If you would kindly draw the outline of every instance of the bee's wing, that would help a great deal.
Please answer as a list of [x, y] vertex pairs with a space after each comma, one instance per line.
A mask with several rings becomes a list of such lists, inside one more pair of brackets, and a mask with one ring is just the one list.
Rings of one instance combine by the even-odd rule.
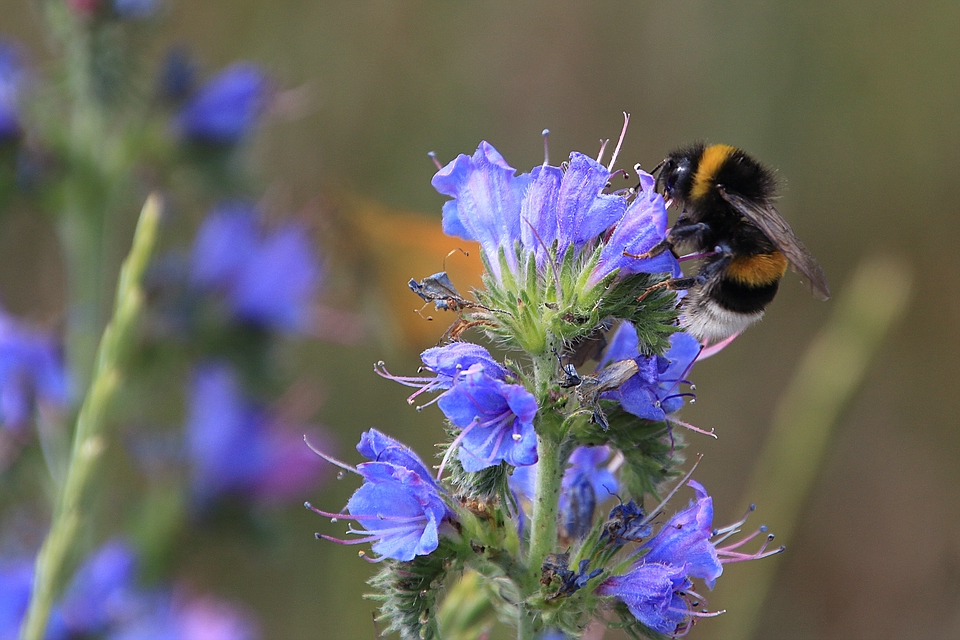
[[780, 250], [794, 269], [807, 278], [806, 285], [814, 296], [822, 300], [827, 300], [831, 294], [821, 267], [793, 232], [791, 228], [772, 205], [754, 202], [734, 193], [728, 192], [720, 187], [719, 192], [723, 198], [758, 227]]

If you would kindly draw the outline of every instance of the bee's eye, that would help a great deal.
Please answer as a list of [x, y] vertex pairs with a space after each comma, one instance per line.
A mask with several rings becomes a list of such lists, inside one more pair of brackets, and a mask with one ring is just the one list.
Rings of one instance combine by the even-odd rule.
[[668, 174], [665, 186], [665, 189], [668, 195], [671, 194], [675, 187], [677, 182], [677, 172], [672, 172]]

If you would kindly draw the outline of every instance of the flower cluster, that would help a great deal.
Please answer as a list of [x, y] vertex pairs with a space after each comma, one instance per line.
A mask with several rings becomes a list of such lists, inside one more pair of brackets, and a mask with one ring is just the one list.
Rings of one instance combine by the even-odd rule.
[[622, 276], [632, 273], [680, 273], [676, 261], [668, 253], [645, 261], [626, 258], [624, 253], [641, 254], [655, 245], [665, 234], [667, 216], [663, 199], [653, 191], [653, 178], [648, 174], [642, 174], [643, 195], [629, 203], [623, 195], [603, 193], [611, 178], [611, 169], [581, 153], [572, 153], [565, 169], [545, 164], [519, 175], [488, 142], [483, 142], [472, 156], [461, 155], [437, 172], [432, 182], [437, 191], [454, 198], [443, 206], [443, 229], [448, 235], [479, 241], [489, 273], [502, 282], [506, 276], [504, 265], [514, 278], [520, 276], [523, 256], [534, 255], [540, 268], [548, 261], [561, 262], [570, 250], [575, 258], [597, 247], [597, 240], [612, 228], [616, 230], [602, 246], [588, 275], [587, 284], [592, 287], [616, 271]]
[[547, 353], [565, 343], [586, 337], [607, 318], [622, 318], [634, 321], [643, 337], [659, 353], [670, 331], [664, 328], [675, 313], [673, 295], [658, 291], [647, 297], [645, 306], [635, 302], [655, 281], [680, 274], [678, 262], [669, 252], [647, 259], [633, 258], [656, 245], [666, 233], [667, 215], [664, 199], [654, 191], [654, 177], [641, 171], [638, 188], [610, 192], [610, 184], [614, 177], [609, 167], [583, 154], [573, 153], [562, 168], [545, 163], [528, 173], [518, 174], [490, 144], [483, 142], [472, 156], [461, 155], [438, 171], [432, 184], [440, 193], [454, 198], [443, 205], [443, 227], [446, 234], [479, 242], [487, 273], [484, 289], [477, 292], [480, 305], [465, 315], [466, 320], [483, 323], [491, 334], [531, 354]]
[[[696, 619], [716, 614], [695, 609], [703, 599], [694, 589], [693, 579], [713, 588], [724, 563], [765, 557], [778, 551], [740, 552], [763, 529], [725, 546], [743, 523], [714, 531], [712, 500], [699, 483], [689, 480], [697, 499], [657, 529], [655, 520], [680, 485], [649, 515], [643, 507], [645, 494], [661, 495], [667, 481], [681, 472], [683, 440], [672, 428], [677, 425], [701, 432], [676, 417], [694, 388], [687, 377], [702, 352], [701, 343], [676, 325], [678, 297], [660, 283], [680, 274], [677, 260], [669, 251], [648, 259], [636, 257], [665, 239], [667, 208], [650, 175], [641, 171], [636, 189], [612, 190], [613, 168], [577, 152], [561, 167], [542, 165], [520, 175], [485, 141], [472, 156], [461, 155], [438, 171], [432, 185], [451, 199], [442, 207], [445, 233], [479, 242], [486, 273], [475, 302], [461, 296], [445, 272], [409, 284], [413, 292], [439, 309], [461, 315], [447, 333], [452, 342], [423, 351], [417, 375], [395, 375], [381, 362], [374, 367], [379, 376], [415, 389], [407, 403], [414, 404], [424, 394], [436, 394], [417, 409], [436, 404], [445, 418], [449, 437], [435, 478], [412, 451], [373, 429], [364, 434], [357, 450], [371, 461], [352, 467], [319, 452], [327, 460], [363, 477], [343, 514], [312, 509], [323, 516], [359, 522], [354, 543], [369, 541], [385, 565], [371, 582], [387, 625], [405, 638], [435, 638], [444, 635], [434, 613], [440, 588], [464, 572], [475, 572], [497, 586], [484, 595], [502, 619], [520, 627], [518, 637], [531, 638], [541, 629], [563, 637], [580, 637], [586, 623], [607, 619], [613, 609], [634, 637], [653, 634], [684, 635]], [[462, 337], [475, 329], [510, 353], [504, 358]], [[606, 518], [596, 517], [605, 502], [615, 501]]]
[[234, 202], [221, 205], [212, 211], [199, 229], [192, 253], [191, 281], [199, 290], [221, 292], [233, 316], [241, 322], [268, 329], [283, 331], [302, 331], [308, 328], [311, 318], [313, 297], [320, 275], [317, 259], [304, 229], [295, 224], [288, 224], [265, 234], [260, 228], [258, 212], [248, 203]]
[[689, 507], [672, 516], [651, 539], [641, 545], [637, 551], [638, 559], [627, 573], [606, 579], [597, 589], [597, 594], [614, 597], [625, 603], [632, 615], [645, 626], [656, 631], [674, 636], [684, 635], [696, 618], [717, 615], [693, 610], [705, 599], [693, 590], [692, 578], [702, 579], [711, 590], [723, 570], [722, 564], [763, 558], [783, 551], [783, 547], [767, 551], [767, 546], [774, 536], [769, 535], [759, 550], [749, 554], [738, 551], [740, 547], [766, 531], [765, 526], [727, 546], [718, 546], [738, 532], [746, 519], [722, 529], [713, 529], [713, 500], [698, 482], [691, 480], [687, 483], [695, 490], [696, 498]]

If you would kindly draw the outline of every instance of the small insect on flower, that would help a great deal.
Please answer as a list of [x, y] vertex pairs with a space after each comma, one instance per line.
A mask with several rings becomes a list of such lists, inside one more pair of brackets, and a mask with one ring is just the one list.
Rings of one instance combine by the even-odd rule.
[[671, 289], [689, 291], [683, 301], [680, 323], [686, 331], [707, 344], [717, 343], [736, 335], [761, 318], [765, 308], [773, 300], [788, 264], [805, 277], [807, 286], [818, 299], [827, 300], [829, 289], [821, 268], [774, 207], [776, 181], [772, 172], [741, 150], [728, 145], [716, 144], [708, 146], [697, 144], [671, 153], [658, 169], [655, 189], [681, 207], [680, 216], [665, 238], [647, 252], [633, 257], [648, 259], [668, 251], [692, 250], [690, 257], [704, 260], [696, 276], [675, 278], [664, 283]]
[[[419, 282], [412, 278], [408, 283], [409, 288], [418, 296], [425, 301], [424, 307], [433, 301], [436, 310], [441, 310], [457, 312], [469, 309], [481, 309], [492, 312], [497, 310], [491, 309], [479, 303], [463, 298], [451, 281], [446, 271], [433, 274], [423, 279]], [[428, 315], [427, 320], [433, 320]]]
[[601, 394], [617, 389], [636, 374], [639, 370], [637, 362], [631, 358], [612, 363], [601, 369], [595, 374], [578, 377], [577, 392], [578, 401], [582, 407], [592, 409], [593, 413], [592, 420], [606, 431], [610, 427], [607, 419], [599, 405]]

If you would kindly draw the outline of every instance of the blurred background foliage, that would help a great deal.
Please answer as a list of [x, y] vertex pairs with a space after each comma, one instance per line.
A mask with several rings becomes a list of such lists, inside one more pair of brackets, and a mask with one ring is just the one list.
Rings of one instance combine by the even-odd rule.
[[[465, 245], [438, 232], [442, 199], [430, 186], [429, 149], [444, 162], [488, 139], [515, 166], [524, 171], [542, 161], [540, 130], [548, 127], [554, 162], [572, 150], [595, 151], [601, 138], [617, 137], [623, 110], [633, 114], [620, 162], [651, 167], [676, 146], [698, 139], [739, 145], [778, 170], [783, 182], [780, 210], [822, 265], [838, 299], [859, 263], [877, 255], [895, 259], [891, 288], [916, 275], [906, 316], [879, 347], [844, 402], [810, 494], [802, 498], [788, 552], [774, 561], [777, 573], [757, 621], [757, 639], [954, 637], [960, 635], [960, 446], [955, 389], [960, 381], [960, 272], [957, 268], [960, 198], [953, 176], [960, 161], [960, 5], [954, 2], [639, 2], [247, 1], [170, 2], [132, 33], [146, 48], [140, 78], [151, 84], [170, 46], [183, 47], [197, 62], [202, 78], [238, 59], [255, 61], [268, 71], [278, 92], [246, 154], [252, 179], [242, 186], [270, 215], [288, 213], [310, 225], [324, 263], [323, 320], [306, 340], [281, 341], [267, 354], [273, 381], [260, 389], [276, 404], [292, 387], [299, 390], [301, 420], [325, 426], [346, 461], [361, 430], [376, 425], [427, 455], [442, 433], [440, 412], [408, 408], [403, 390], [373, 375], [371, 364], [383, 358], [395, 372], [413, 371], [453, 318], [435, 311], [432, 323], [413, 312], [420, 305], [405, 283], [443, 269], [447, 252]], [[331, 510], [341, 506], [355, 486], [329, 480], [276, 509], [226, 509], [174, 534], [155, 561], [199, 592], [216, 593], [256, 615], [265, 638], [373, 638], [372, 605], [361, 598], [371, 568], [347, 549], [313, 540], [318, 521], [297, 505], [304, 498]], [[718, 522], [732, 521], [752, 498], [745, 493], [779, 403], [805, 351], [837, 303], [816, 303], [790, 274], [763, 322], [693, 372], [699, 398], [682, 419], [718, 433], [719, 441], [691, 437], [693, 449], [706, 454], [696, 474], [716, 498]], [[6, 207], [0, 222], [0, 296], [7, 311], [50, 328], [62, 328], [68, 283], [53, 221], [20, 200]], [[127, 446], [110, 448], [89, 548], [118, 531], [132, 532], [144, 544], [168, 531], [171, 494], [147, 490]], [[120, 440], [181, 427], [189, 375], [182, 362], [130, 377], [115, 415]], [[28, 443], [16, 468], [0, 480], [5, 538], [20, 536], [47, 513], [49, 481], [26, 462], [39, 460], [36, 443]], [[45, 72], [58, 68], [38, 3], [0, 0], [0, 35], [23, 43], [30, 65]], [[115, 275], [149, 179], [122, 196], [129, 214], [103, 231], [103, 273]], [[186, 251], [209, 202], [181, 199], [162, 244]], [[462, 291], [476, 281], [476, 252], [446, 257], [446, 267]], [[709, 603], [736, 616], [738, 595], [721, 586]], [[718, 620], [693, 630], [698, 638], [722, 637]], [[188, 174], [164, 183], [182, 186], [195, 177]]]

